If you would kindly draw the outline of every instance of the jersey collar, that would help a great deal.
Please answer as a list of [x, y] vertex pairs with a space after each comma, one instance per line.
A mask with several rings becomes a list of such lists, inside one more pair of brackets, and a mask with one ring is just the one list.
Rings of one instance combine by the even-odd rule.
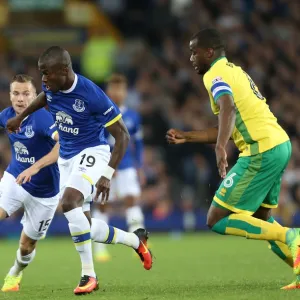
[[72, 90], [74, 90], [76, 86], [78, 81], [78, 77], [76, 73], [75, 74], [75, 78], [73, 83], [71, 87], [67, 90], [62, 90], [59, 92], [66, 93], [70, 93], [74, 91]]
[[216, 64], [219, 60], [225, 59], [227, 62], [227, 58], [225, 56], [221, 56], [216, 59], [211, 63], [211, 67]]

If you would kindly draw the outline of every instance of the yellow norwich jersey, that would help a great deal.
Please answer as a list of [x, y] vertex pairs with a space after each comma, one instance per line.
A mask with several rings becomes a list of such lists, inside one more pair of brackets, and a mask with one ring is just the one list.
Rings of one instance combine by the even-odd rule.
[[240, 156], [249, 156], [264, 152], [276, 146], [289, 140], [288, 135], [277, 122], [277, 120], [266, 103], [266, 99], [261, 94], [253, 81], [247, 73], [243, 71], [241, 67], [236, 66], [228, 61], [225, 57], [221, 57], [214, 62], [209, 70], [205, 74], [203, 80], [209, 95], [212, 109], [215, 115], [219, 114], [219, 108], [217, 104], [218, 99], [224, 94], [228, 94], [232, 96], [236, 107], [236, 117], [235, 126], [232, 137], [236, 145], [241, 152]]

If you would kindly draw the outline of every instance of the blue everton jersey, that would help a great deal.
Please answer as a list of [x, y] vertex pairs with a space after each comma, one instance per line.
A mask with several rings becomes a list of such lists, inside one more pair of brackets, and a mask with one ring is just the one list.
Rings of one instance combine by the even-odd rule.
[[[130, 135], [130, 142], [125, 154], [122, 160], [119, 165], [118, 169], [120, 170], [134, 167], [135, 168], [140, 168], [142, 165], [143, 148], [142, 131], [140, 115], [136, 112], [125, 107], [119, 107], [122, 113], [122, 117]], [[113, 149], [114, 142], [114, 138], [110, 135], [108, 131], [106, 131], [106, 135], [110, 145]]]
[[[37, 161], [50, 152], [56, 143], [53, 138], [57, 131], [55, 124], [51, 115], [47, 110], [42, 109], [29, 116], [22, 122], [20, 130], [18, 133], [8, 134], [11, 146], [12, 158], [10, 163], [6, 171], [16, 178], [22, 172], [31, 166]], [[58, 166], [56, 163], [40, 170], [38, 174], [32, 177], [31, 181], [21, 186], [34, 197], [45, 198], [53, 197], [59, 193], [59, 173]], [[5, 128], [8, 119], [16, 116], [14, 109], [10, 107], [2, 111], [0, 115], [0, 126]]]
[[46, 95], [48, 106], [51, 113], [56, 122], [60, 138], [60, 156], [65, 159], [71, 158], [87, 148], [107, 144], [106, 138], [104, 134], [105, 127], [109, 126], [121, 118], [120, 110], [117, 107], [98, 86], [88, 79], [75, 73], [75, 79], [72, 87], [68, 90], [55, 93], [50, 92], [43, 85], [43, 89]]

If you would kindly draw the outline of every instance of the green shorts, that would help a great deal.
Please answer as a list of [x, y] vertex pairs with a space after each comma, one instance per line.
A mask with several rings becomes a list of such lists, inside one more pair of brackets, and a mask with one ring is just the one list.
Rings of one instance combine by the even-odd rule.
[[250, 215], [257, 211], [260, 206], [268, 208], [274, 208], [278, 206], [278, 202], [282, 175], [289, 162], [291, 155], [291, 145], [290, 140], [265, 152], [256, 155], [245, 157], [240, 157], [221, 184], [214, 197], [212, 204], [218, 207], [222, 207], [237, 213], [244, 213]]

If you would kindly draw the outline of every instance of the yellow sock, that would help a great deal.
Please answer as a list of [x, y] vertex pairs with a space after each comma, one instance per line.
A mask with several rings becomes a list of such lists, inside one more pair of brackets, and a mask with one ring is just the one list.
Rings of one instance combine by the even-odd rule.
[[[287, 245], [281, 242], [275, 241], [269, 241], [269, 249], [270, 249], [280, 258], [291, 267], [293, 267], [294, 263], [293, 262], [293, 258], [291, 253]], [[277, 223], [273, 217], [269, 217], [271, 218], [268, 221], [268, 222], [278, 226], [278, 227], [282, 227], [278, 222]]]
[[248, 215], [234, 213], [222, 219], [213, 226], [212, 230], [222, 234], [241, 236], [245, 237], [249, 239], [265, 240], [272, 241], [278, 241], [284, 243], [286, 242], [286, 234], [289, 228], [283, 227], [279, 227], [278, 225], [267, 222], [253, 217]]

